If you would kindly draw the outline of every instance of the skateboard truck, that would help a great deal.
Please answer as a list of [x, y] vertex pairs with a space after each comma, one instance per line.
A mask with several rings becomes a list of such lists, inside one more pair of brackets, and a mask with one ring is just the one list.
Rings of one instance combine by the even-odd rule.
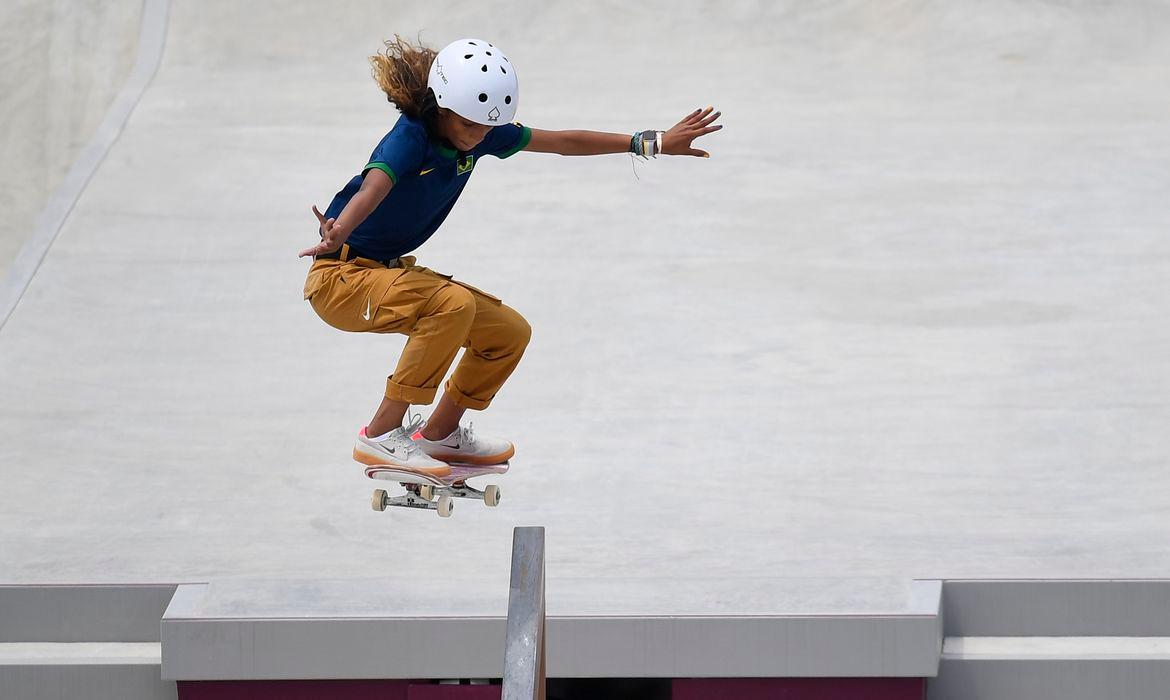
[[460, 479], [446, 480], [397, 469], [369, 468], [365, 471], [370, 478], [397, 481], [404, 487], [406, 493], [392, 497], [386, 489], [375, 489], [371, 503], [373, 510], [381, 512], [390, 507], [400, 507], [435, 510], [440, 517], [449, 517], [454, 510], [454, 498], [469, 498], [480, 500], [488, 507], [496, 507], [502, 496], [497, 485], [487, 485], [482, 491], [466, 484], [467, 479], [490, 473], [504, 473], [508, 468], [506, 463], [488, 468], [458, 466]]

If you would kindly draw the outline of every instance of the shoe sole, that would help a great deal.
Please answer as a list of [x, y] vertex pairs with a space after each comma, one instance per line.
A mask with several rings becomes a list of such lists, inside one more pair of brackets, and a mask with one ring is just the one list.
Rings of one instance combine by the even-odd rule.
[[438, 477], [448, 476], [452, 470], [448, 464], [441, 467], [425, 467], [413, 466], [394, 461], [388, 456], [381, 456], [368, 454], [355, 447], [352, 454], [354, 461], [368, 466], [397, 468]]
[[463, 465], [482, 466], [491, 466], [499, 464], [509, 460], [515, 453], [515, 449], [512, 445], [509, 449], [496, 455], [480, 456], [473, 456], [451, 453], [445, 456], [437, 455], [431, 455], [433, 459], [438, 459], [446, 462], [455, 463]]

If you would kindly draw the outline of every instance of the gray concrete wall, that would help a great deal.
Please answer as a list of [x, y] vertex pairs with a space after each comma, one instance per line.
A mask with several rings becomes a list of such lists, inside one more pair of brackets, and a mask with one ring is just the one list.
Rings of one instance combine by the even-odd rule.
[[985, 656], [952, 655], [945, 652], [940, 662], [939, 675], [928, 682], [927, 700], [1098, 700], [1105, 698], [1132, 700], [1165, 700], [1170, 682], [1170, 665], [1163, 645], [1150, 644], [1148, 649], [1135, 649], [1130, 656], [1119, 655], [1105, 643], [1097, 650], [1086, 652], [1066, 648], [1080, 646], [1061, 639], [1042, 638], [1034, 646], [1042, 656], [1021, 658], [1016, 650], [1009, 649], [1003, 654], [990, 653]]
[[75, 663], [42, 663], [35, 660], [25, 664], [6, 663], [0, 658], [0, 697], [22, 700], [60, 700], [64, 698], [84, 698], [88, 700], [175, 700], [177, 696], [176, 683], [161, 680], [158, 662], [145, 659], [112, 662], [104, 660], [95, 663], [82, 660]]
[[1020, 697], [1035, 700], [1094, 700], [1105, 697], [1138, 700], [1164, 699], [1170, 683], [1170, 582], [1164, 580], [996, 581], [946, 581], [942, 595], [946, 635], [937, 674], [928, 684], [928, 700], [1007, 700]]
[[31, 231], [51, 192], [59, 185], [81, 149], [91, 137], [134, 64], [143, 0], [6, 0], [0, 4], [0, 164], [0, 251], [0, 279], [6, 272]]
[[1159, 637], [1170, 635], [1170, 580], [1091, 580], [1069, 581], [1047, 580], [979, 580], [975, 581], [947, 581], [943, 591], [945, 632], [948, 637]]
[[87, 585], [35, 586], [0, 586], [0, 643], [159, 642], [159, 622], [175, 590], [175, 585], [115, 586]]
[[161, 679], [160, 619], [176, 586], [0, 586], [0, 699], [55, 700], [62, 698], [86, 698], [90, 700], [174, 700], [177, 695], [175, 683]]

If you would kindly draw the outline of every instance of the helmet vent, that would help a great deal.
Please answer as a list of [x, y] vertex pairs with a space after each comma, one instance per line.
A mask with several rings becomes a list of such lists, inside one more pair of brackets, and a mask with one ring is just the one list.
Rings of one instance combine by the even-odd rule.
[[468, 43], [473, 46], [477, 46], [479, 45], [472, 41], [469, 41]]
[[486, 55], [488, 56], [492, 56], [492, 53], [490, 51], [486, 51]]
[[467, 54], [463, 57], [466, 59], [471, 59], [473, 55], [474, 54]]
[[485, 63], [483, 66], [482, 64], [481, 71], [483, 72], [487, 72], [487, 67]]
[[488, 96], [484, 93], [480, 93], [479, 96], [479, 101], [482, 103], [486, 103], [488, 99]]
[[500, 66], [502, 73], [506, 75], [507, 73], [503, 66]]
[[505, 104], [510, 104], [511, 102], [511, 96], [509, 95], [505, 97]]

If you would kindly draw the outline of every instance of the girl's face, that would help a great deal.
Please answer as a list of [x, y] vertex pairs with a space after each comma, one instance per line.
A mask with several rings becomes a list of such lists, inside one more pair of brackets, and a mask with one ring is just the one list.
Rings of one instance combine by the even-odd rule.
[[460, 151], [469, 151], [482, 141], [492, 127], [475, 123], [460, 116], [451, 110], [440, 108], [438, 124], [440, 133], [453, 145]]

